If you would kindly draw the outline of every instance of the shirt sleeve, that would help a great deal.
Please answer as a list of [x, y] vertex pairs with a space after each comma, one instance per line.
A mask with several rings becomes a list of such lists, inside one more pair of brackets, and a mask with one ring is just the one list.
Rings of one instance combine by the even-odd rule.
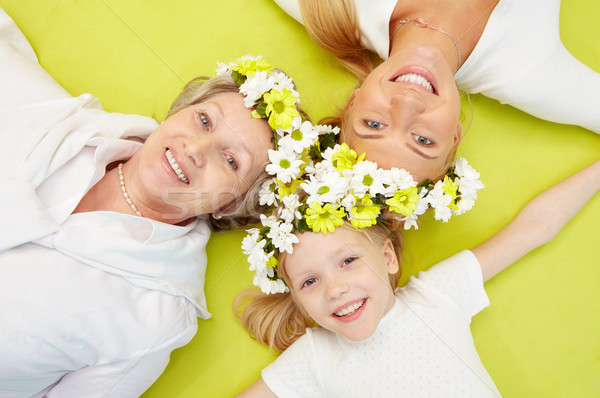
[[323, 390], [320, 388], [321, 382], [318, 377], [317, 364], [315, 363], [316, 357], [314, 350], [315, 342], [313, 330], [307, 328], [307, 333], [299, 339], [286, 350], [272, 363], [263, 370], [261, 376], [269, 388], [276, 396], [288, 398], [315, 397], [324, 397]]
[[425, 297], [430, 297], [436, 301], [441, 301], [456, 308], [460, 312], [466, 315], [469, 319], [489, 305], [489, 300], [483, 286], [483, 278], [480, 265], [475, 255], [470, 250], [465, 250], [435, 265], [426, 271], [419, 272], [418, 277], [411, 277], [408, 287], [420, 293]]
[[299, 22], [303, 23], [301, 11], [298, 0], [274, 0], [277, 5], [284, 11]]
[[39, 64], [36, 56], [28, 41], [10, 17], [0, 7], [0, 88], [0, 109], [7, 108], [13, 108], [50, 99], [71, 98], [70, 94], [59, 85]]
[[169, 361], [171, 349], [166, 349], [148, 354], [135, 359], [90, 367], [86, 367], [67, 373], [45, 396], [49, 398], [64, 397], [72, 397], [84, 395], [91, 398], [96, 397], [101, 398], [138, 397], [149, 388], [165, 369]]

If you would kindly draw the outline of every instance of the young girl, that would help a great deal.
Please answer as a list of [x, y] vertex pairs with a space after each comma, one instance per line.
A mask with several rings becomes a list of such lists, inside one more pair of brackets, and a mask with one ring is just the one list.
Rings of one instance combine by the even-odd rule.
[[[373, 2], [345, 0], [275, 0], [283, 9], [305, 25], [312, 39], [323, 48], [336, 56], [357, 75], [361, 86], [349, 99], [347, 108], [339, 116], [342, 129], [342, 139], [359, 152], [365, 152], [383, 168], [402, 167], [416, 174], [420, 181], [443, 175], [462, 137], [462, 126], [459, 121], [460, 105], [457, 87], [469, 93], [480, 93], [549, 121], [578, 125], [600, 134], [600, 116], [596, 109], [600, 91], [600, 74], [582, 64], [569, 53], [560, 40], [559, 31], [560, 0], [541, 0], [522, 2], [512, 0], [444, 1], [413, 2], [392, 0]], [[385, 60], [373, 71], [367, 51], [373, 51]]]
[[479, 359], [470, 331], [471, 318], [489, 304], [482, 284], [525, 254], [551, 240], [600, 188], [600, 159], [539, 195], [528, 203], [505, 228], [474, 249], [461, 252], [412, 278], [408, 284], [394, 293], [399, 272], [400, 245], [397, 234], [377, 225], [360, 231], [346, 223], [325, 236], [312, 232], [296, 234], [298, 241], [291, 252], [281, 252], [277, 266], [277, 277], [282, 278], [290, 292], [268, 295], [255, 291], [244, 292], [236, 299], [235, 308], [245, 328], [259, 341], [283, 353], [262, 372], [262, 377], [238, 396], [243, 397], [261, 396], [296, 397], [333, 397], [396, 396], [400, 393], [409, 397], [450, 396], [496, 397], [501, 396]]

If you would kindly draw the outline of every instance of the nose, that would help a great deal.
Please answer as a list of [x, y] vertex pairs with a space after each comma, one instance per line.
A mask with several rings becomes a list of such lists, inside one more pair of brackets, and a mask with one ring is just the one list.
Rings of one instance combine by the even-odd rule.
[[184, 151], [185, 155], [189, 157], [193, 162], [196, 167], [203, 167], [206, 163], [210, 155], [213, 151], [214, 144], [212, 141], [210, 136], [204, 135], [197, 135], [189, 138], [184, 142]]
[[409, 89], [404, 91], [393, 94], [390, 98], [390, 109], [394, 116], [398, 116], [406, 118], [412, 116], [417, 116], [425, 112], [426, 108], [425, 103], [413, 90]]
[[334, 299], [348, 292], [349, 288], [349, 284], [340, 278], [331, 278], [326, 285], [326, 289], [325, 294], [327, 299]]

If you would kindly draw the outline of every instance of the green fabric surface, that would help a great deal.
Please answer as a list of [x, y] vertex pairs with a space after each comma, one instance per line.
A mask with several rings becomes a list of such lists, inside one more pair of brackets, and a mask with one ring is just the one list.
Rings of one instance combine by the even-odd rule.
[[[316, 120], [334, 111], [353, 88], [354, 80], [333, 58], [312, 43], [301, 26], [269, 0], [229, 0], [220, 2], [205, 0], [0, 0], [0, 5], [13, 18], [30, 41], [43, 67], [72, 94], [93, 93], [108, 111], [139, 114], [163, 118], [173, 98], [188, 80], [198, 75], [213, 75], [217, 61], [229, 62], [245, 54], [261, 55], [295, 78], [304, 108]], [[472, 328], [475, 343], [483, 363], [504, 397], [600, 397], [600, 196], [596, 196], [553, 241], [529, 254], [485, 285], [492, 305], [473, 318]], [[527, 201], [538, 193], [595, 160], [600, 153], [600, 136], [581, 128], [545, 122], [478, 94], [462, 101], [466, 116], [473, 121], [458, 150], [480, 173], [485, 185], [473, 210], [446, 223], [434, 222], [431, 214], [425, 216], [419, 230], [405, 233], [406, 251], [402, 281], [461, 250], [478, 244], [507, 224]], [[231, 397], [259, 377], [261, 369], [276, 357], [249, 337], [232, 315], [231, 302], [237, 291], [251, 283], [252, 276], [239, 247], [244, 231], [213, 235], [209, 243], [206, 291], [211, 320], [199, 320], [199, 329], [191, 343], [175, 351], [165, 372], [142, 397]], [[561, 10], [561, 37], [569, 50], [590, 67], [600, 72], [600, 3], [587, 0], [564, 0]]]

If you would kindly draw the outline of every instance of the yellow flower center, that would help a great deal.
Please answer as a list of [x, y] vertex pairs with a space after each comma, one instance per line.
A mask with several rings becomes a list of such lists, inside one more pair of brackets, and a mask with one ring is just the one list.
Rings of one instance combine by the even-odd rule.
[[286, 108], [286, 106], [283, 101], [277, 101], [273, 103], [273, 111], [279, 114], [284, 112]]
[[287, 159], [282, 159], [279, 164], [281, 168], [282, 168], [286, 169], [290, 167], [291, 164], [289, 160]]

